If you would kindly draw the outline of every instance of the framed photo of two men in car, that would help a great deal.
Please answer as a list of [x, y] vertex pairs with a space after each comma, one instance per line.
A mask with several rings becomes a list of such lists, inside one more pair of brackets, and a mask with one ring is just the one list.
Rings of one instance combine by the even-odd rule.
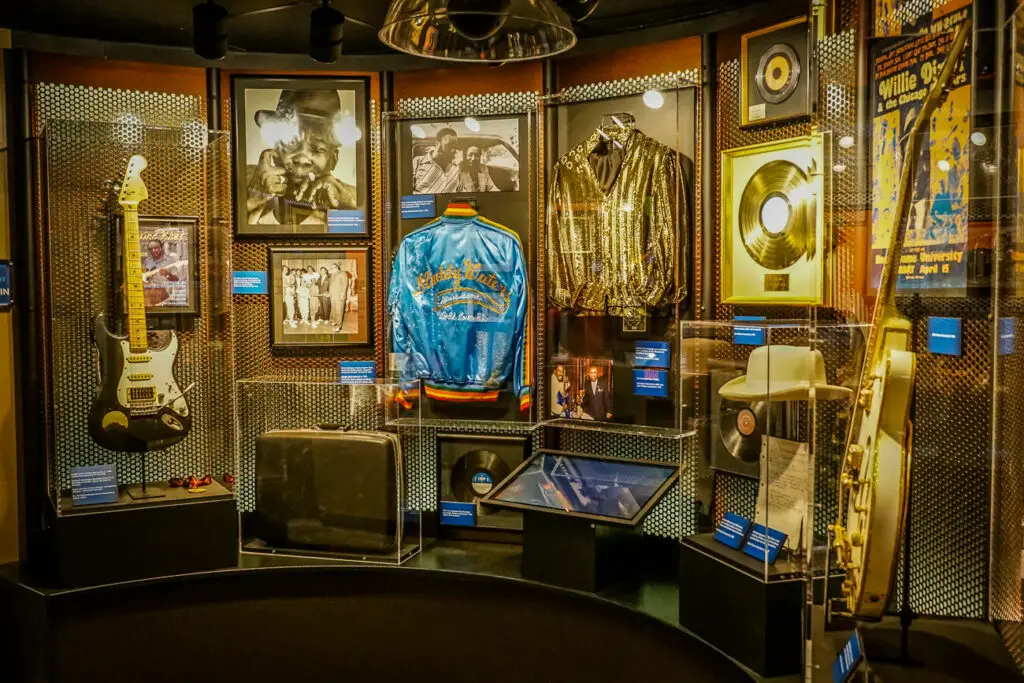
[[336, 236], [340, 238], [366, 237], [369, 233], [370, 177], [369, 170], [368, 83], [367, 79], [288, 78], [264, 78], [238, 77], [232, 79], [236, 217], [237, 236]]

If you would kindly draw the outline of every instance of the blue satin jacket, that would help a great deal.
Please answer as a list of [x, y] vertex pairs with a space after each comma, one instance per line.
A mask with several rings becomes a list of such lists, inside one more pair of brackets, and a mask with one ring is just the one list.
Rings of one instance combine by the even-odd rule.
[[531, 307], [526, 265], [522, 246], [516, 233], [477, 214], [468, 204], [451, 204], [443, 215], [406, 236], [398, 248], [390, 280], [389, 305], [392, 328], [392, 345], [401, 381], [421, 379], [428, 397], [448, 401], [495, 401], [511, 376], [521, 409], [528, 409], [533, 381]]

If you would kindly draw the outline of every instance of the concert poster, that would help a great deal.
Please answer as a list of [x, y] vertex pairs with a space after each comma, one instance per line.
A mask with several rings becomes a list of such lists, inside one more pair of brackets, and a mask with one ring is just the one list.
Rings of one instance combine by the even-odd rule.
[[[950, 90], [925, 127], [913, 179], [910, 213], [900, 262], [897, 288], [903, 290], [927, 290], [938, 294], [957, 295], [967, 288], [968, 207], [970, 184], [971, 124], [972, 87], [969, 44], [951, 79]], [[922, 18], [905, 19], [905, 8], [889, 0], [876, 0], [876, 31], [892, 37], [927, 28], [927, 32], [890, 42], [874, 55], [872, 89], [872, 253], [871, 268], [872, 286], [877, 288], [895, 220], [902, 164], [908, 147], [909, 133], [934, 81], [938, 76], [959, 25], [969, 17], [970, 3], [955, 1], [925, 16], [932, 20], [926, 24]]]

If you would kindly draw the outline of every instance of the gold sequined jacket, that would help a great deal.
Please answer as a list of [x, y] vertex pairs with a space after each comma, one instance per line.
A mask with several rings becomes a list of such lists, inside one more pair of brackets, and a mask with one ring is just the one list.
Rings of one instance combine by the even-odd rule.
[[680, 221], [688, 223], [688, 201], [679, 181], [679, 157], [673, 150], [635, 129], [605, 129], [607, 139], [597, 130], [583, 143], [563, 155], [555, 165], [550, 188], [547, 228], [548, 279], [547, 288], [550, 304], [560, 309], [572, 309], [581, 315], [615, 315], [630, 318], [644, 317], [648, 310], [679, 301], [686, 293], [685, 260], [679, 257], [686, 247], [686, 230], [680, 230]]

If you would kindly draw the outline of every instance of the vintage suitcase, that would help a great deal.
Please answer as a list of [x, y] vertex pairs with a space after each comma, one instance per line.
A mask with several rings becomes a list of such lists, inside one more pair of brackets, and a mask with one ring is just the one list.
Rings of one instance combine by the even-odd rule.
[[397, 436], [389, 433], [320, 428], [292, 430], [273, 430], [260, 435], [256, 445], [256, 491], [255, 530], [260, 539], [274, 548], [347, 553], [388, 553], [396, 550], [401, 538], [402, 516], [399, 509], [404, 483], [400, 442]]

